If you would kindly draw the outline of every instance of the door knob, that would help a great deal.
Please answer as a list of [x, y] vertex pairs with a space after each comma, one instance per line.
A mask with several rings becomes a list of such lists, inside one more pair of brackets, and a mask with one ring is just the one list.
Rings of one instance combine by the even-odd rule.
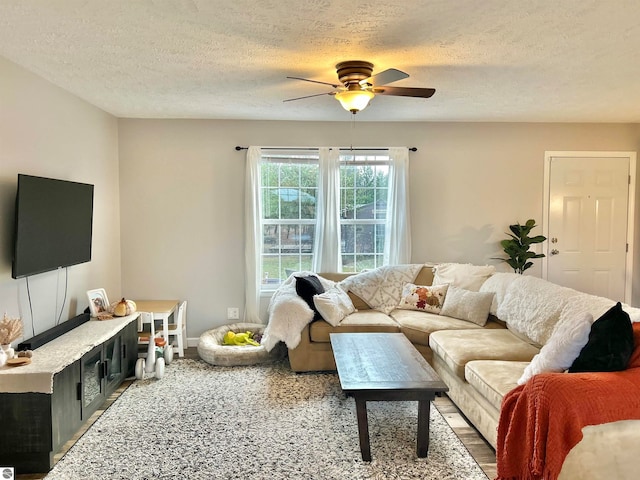
[[559, 250], [555, 249], [552, 249], [550, 253], [550, 255], [557, 255], [559, 254]]

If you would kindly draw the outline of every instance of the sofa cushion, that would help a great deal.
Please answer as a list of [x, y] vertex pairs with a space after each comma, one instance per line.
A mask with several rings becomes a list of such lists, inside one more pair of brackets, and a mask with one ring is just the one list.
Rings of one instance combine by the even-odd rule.
[[484, 326], [487, 322], [490, 309], [494, 294], [491, 292], [477, 292], [471, 291], [451, 285], [447, 293], [441, 313], [441, 314], [463, 320], [469, 321], [480, 326]]
[[391, 317], [400, 325], [400, 329], [413, 344], [429, 345], [429, 335], [433, 332], [441, 330], [448, 330], [455, 329], [459, 330], [474, 329], [479, 329], [480, 327], [470, 322], [432, 313], [416, 311], [398, 309], [391, 312]]
[[587, 343], [569, 369], [569, 372], [609, 372], [625, 370], [634, 351], [634, 334], [629, 315], [623, 311], [621, 303], [619, 302], [592, 324]]
[[464, 370], [467, 363], [473, 360], [503, 360], [528, 362], [538, 353], [539, 349], [523, 341], [507, 329], [483, 329], [451, 330], [434, 332], [430, 335], [429, 344], [435, 355], [439, 356], [444, 362], [459, 378], [464, 379]]
[[330, 342], [329, 333], [386, 332], [399, 332], [401, 327], [390, 317], [380, 312], [373, 310], [366, 310], [364, 311], [357, 311], [344, 318], [336, 328], [332, 326], [323, 320], [315, 321], [310, 324], [310, 338], [312, 342], [319, 342], [326, 343]]
[[469, 264], [449, 263], [445, 263], [434, 266], [434, 275], [433, 284], [449, 284], [473, 291], [479, 291], [481, 286], [495, 271], [495, 266], [480, 266]]
[[530, 362], [490, 360], [475, 360], [467, 363], [465, 367], [465, 379], [472, 386], [497, 409], [500, 409], [503, 397], [510, 391], [517, 386], [516, 382]]
[[558, 320], [563, 309], [569, 298], [580, 293], [575, 290], [557, 285], [540, 278], [526, 275], [521, 275], [516, 279], [512, 281], [502, 302], [498, 305], [497, 316], [507, 323], [507, 327], [517, 335], [538, 346], [544, 345], [548, 340]]
[[433, 285], [434, 274], [433, 270], [436, 264], [432, 262], [426, 262], [415, 278], [414, 283], [421, 285]]
[[449, 285], [432, 285], [430, 286], [416, 285], [412, 283], [408, 283], [404, 285], [398, 308], [403, 309], [414, 310], [439, 314], [445, 301], [445, 298]]

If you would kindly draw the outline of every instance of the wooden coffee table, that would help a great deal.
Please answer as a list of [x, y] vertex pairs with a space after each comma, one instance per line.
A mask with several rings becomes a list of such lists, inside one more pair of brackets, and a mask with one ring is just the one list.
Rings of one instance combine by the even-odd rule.
[[371, 461], [366, 401], [418, 401], [417, 457], [426, 457], [428, 452], [430, 405], [437, 392], [448, 392], [448, 388], [409, 340], [401, 333], [331, 333], [330, 338], [342, 390], [355, 398], [361, 454], [364, 461]]

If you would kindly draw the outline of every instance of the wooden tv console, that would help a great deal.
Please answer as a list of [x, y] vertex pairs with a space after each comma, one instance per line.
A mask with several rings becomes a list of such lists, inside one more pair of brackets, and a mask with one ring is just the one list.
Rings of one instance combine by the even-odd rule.
[[18, 367], [0, 367], [0, 416], [3, 432], [0, 436], [0, 466], [14, 467], [17, 474], [47, 472], [52, 468], [54, 456], [127, 376], [132, 376], [137, 358], [137, 314], [101, 321], [92, 319], [34, 350], [31, 364]]

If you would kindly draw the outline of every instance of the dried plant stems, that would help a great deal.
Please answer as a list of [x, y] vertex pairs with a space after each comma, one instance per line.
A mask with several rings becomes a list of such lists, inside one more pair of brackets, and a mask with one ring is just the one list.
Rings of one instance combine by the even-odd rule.
[[3, 318], [0, 322], [0, 344], [8, 344], [19, 338], [23, 335], [23, 324], [21, 318], [11, 318], [5, 313]]

